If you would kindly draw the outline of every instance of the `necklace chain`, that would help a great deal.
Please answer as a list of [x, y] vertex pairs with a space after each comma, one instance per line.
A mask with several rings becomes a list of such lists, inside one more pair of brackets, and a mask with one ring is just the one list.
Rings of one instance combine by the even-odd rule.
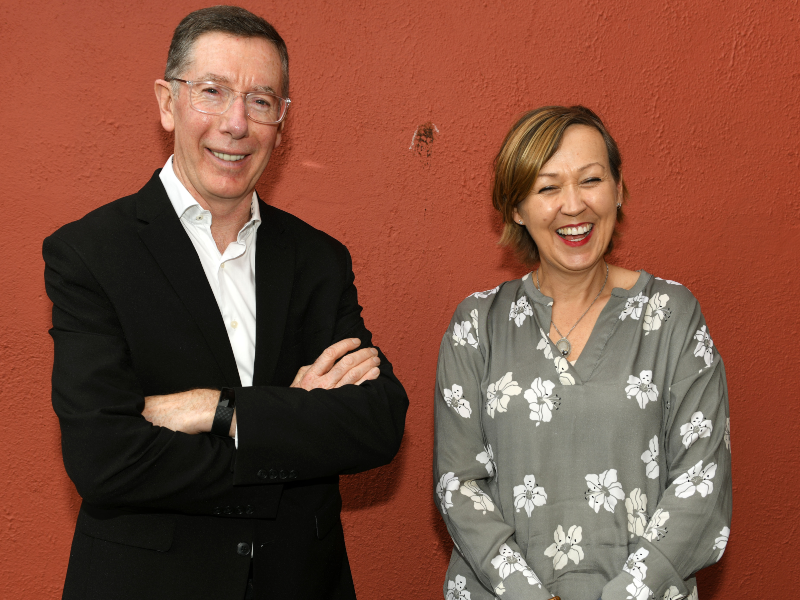
[[[609, 266], [606, 262], [606, 275], [602, 287], [590, 304], [584, 312], [570, 329], [566, 335], [561, 334], [558, 328], [551, 318], [551, 323], [561, 338], [556, 344], [556, 346], [563, 356], [568, 356], [571, 351], [571, 345], [567, 338], [583, 318], [585, 316], [602, 293], [607, 283], [609, 272]], [[539, 292], [541, 292], [538, 274], [538, 268], [536, 274], [536, 287]]]

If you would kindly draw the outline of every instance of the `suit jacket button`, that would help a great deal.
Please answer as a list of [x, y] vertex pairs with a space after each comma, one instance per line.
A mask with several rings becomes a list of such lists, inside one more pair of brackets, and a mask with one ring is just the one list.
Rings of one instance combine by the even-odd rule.
[[254, 513], [254, 509], [251, 505], [247, 505], [245, 511], [246, 509], [246, 514], [250, 515]]
[[287, 479], [287, 473], [285, 470], [281, 470], [280, 473], [280, 479]]
[[230, 515], [232, 512], [232, 510], [230, 506], [226, 506], [223, 511], [225, 515]]
[[295, 479], [297, 476], [297, 474], [295, 470], [291, 470], [289, 473], [289, 479]]
[[220, 507], [215, 507], [213, 510], [213, 514], [215, 515], [219, 515], [221, 512], [221, 511]]
[[269, 476], [268, 472], [266, 470], [260, 469], [257, 473], [257, 477], [260, 479], [264, 480], [268, 478]]
[[244, 514], [244, 510], [243, 507], [239, 506], [237, 506], [236, 509], [237, 513], [240, 515]]
[[269, 471], [269, 475], [270, 479], [276, 479], [278, 476], [278, 474], [276, 470], [274, 469], [272, 469]]
[[250, 554], [251, 550], [250, 549], [250, 544], [243, 542], [242, 542], [237, 545], [237, 553], [242, 556], [246, 556]]

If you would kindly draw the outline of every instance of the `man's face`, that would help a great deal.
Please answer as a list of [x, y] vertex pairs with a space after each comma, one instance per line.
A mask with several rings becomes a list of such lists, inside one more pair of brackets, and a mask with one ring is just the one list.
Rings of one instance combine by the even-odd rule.
[[[254, 122], [245, 115], [244, 97], [238, 96], [233, 104], [223, 115], [210, 115], [198, 112], [191, 107], [189, 86], [181, 84], [176, 98], [171, 92], [171, 84], [160, 80], [156, 82], [156, 94], [159, 100], [162, 126], [168, 131], [174, 131], [175, 139], [173, 166], [178, 177], [195, 199], [207, 209], [211, 205], [234, 205], [249, 198], [273, 151], [280, 144], [282, 125], [267, 125]], [[242, 92], [269, 90], [281, 94], [282, 74], [279, 54], [273, 44], [263, 38], [241, 38], [213, 31], [202, 36], [195, 41], [190, 66], [180, 78], [191, 81], [213, 81]]]

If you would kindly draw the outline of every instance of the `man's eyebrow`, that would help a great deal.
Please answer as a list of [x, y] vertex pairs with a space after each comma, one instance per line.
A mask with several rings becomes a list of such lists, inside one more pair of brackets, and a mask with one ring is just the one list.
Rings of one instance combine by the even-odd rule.
[[[201, 81], [210, 81], [231, 87], [232, 83], [230, 79], [223, 75], [219, 75], [212, 73], [206, 73], [196, 80]], [[272, 87], [267, 85], [263, 86], [259, 85], [254, 86], [252, 91], [262, 92], [272, 94], [277, 94]]]

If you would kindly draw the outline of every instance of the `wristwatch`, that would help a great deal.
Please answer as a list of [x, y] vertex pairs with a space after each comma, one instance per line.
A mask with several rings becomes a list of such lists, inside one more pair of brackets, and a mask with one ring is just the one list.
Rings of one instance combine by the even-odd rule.
[[222, 437], [230, 437], [230, 429], [234, 413], [235, 403], [235, 391], [231, 388], [222, 388], [213, 421], [211, 431], [212, 434]]

